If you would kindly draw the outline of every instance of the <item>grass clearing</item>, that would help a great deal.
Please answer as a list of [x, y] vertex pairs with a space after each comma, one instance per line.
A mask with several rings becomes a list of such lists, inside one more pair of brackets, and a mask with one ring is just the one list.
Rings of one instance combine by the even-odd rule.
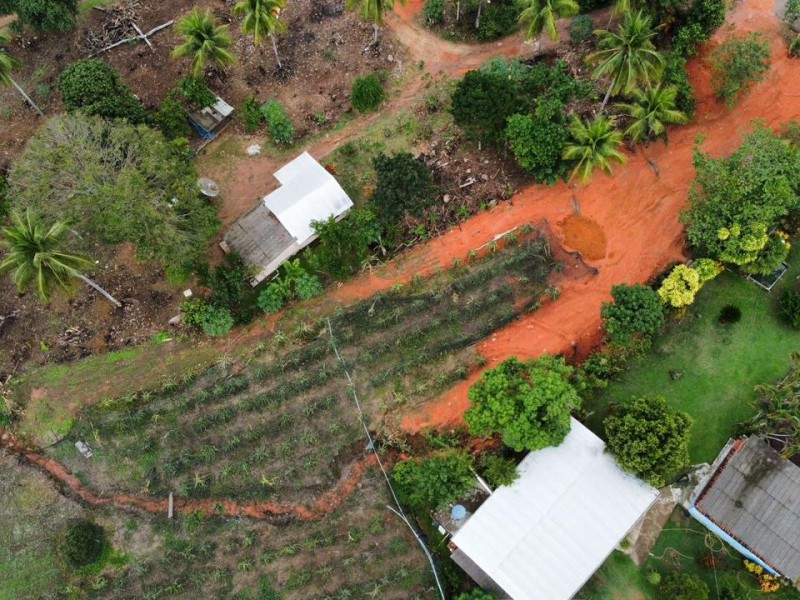
[[[791, 353], [800, 350], [800, 332], [792, 329], [781, 320], [775, 306], [783, 288], [794, 283], [800, 272], [800, 253], [794, 250], [789, 261], [791, 268], [775, 289], [768, 293], [740, 276], [727, 271], [705, 286], [682, 319], [668, 324], [664, 333], [655, 340], [651, 351], [640, 361], [635, 363], [616, 381], [585, 402], [586, 410], [594, 413], [586, 424], [597, 433], [603, 435], [602, 422], [610, 406], [640, 395], [663, 395], [671, 405], [690, 414], [694, 420], [690, 445], [690, 458], [693, 463], [712, 462], [727, 439], [736, 434], [736, 425], [754, 414], [750, 404], [755, 396], [754, 386], [775, 380], [788, 370]], [[717, 320], [721, 309], [728, 304], [738, 306], [742, 312], [741, 322], [721, 326]]]

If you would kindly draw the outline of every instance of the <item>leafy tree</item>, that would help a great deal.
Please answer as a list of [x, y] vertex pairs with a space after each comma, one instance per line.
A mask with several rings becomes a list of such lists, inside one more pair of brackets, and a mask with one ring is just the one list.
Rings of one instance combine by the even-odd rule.
[[672, 48], [684, 57], [693, 56], [698, 45], [708, 40], [713, 33], [724, 23], [727, 8], [725, 0], [693, 0], [686, 14], [681, 27], [677, 28], [672, 40]]
[[59, 76], [59, 87], [64, 105], [70, 112], [80, 110], [88, 115], [94, 115], [112, 119], [125, 119], [134, 124], [149, 122], [149, 115], [144, 107], [125, 84], [115, 70], [102, 61], [94, 59], [84, 59], [71, 64]]
[[14, 207], [30, 207], [48, 220], [67, 220], [78, 230], [106, 243], [133, 242], [141, 259], [157, 259], [171, 276], [184, 275], [205, 260], [208, 238], [217, 231], [216, 209], [198, 193], [196, 172], [191, 161], [191, 152], [185, 141], [167, 142], [161, 134], [147, 127], [76, 114], [56, 117], [48, 121], [30, 141], [23, 155], [14, 165], [9, 176]]
[[709, 259], [699, 259], [692, 267], [684, 264], [677, 265], [663, 281], [657, 293], [664, 304], [673, 308], [683, 308], [692, 304], [697, 293], [705, 283], [717, 276], [722, 270], [721, 264]]
[[276, 100], [272, 99], [267, 102], [260, 108], [273, 142], [280, 145], [288, 145], [292, 143], [294, 137], [295, 131], [294, 127], [283, 105]]
[[[372, 46], [376, 45], [378, 41], [379, 28], [383, 25], [385, 13], [394, 9], [395, 0], [345, 0], [345, 6], [348, 11], [357, 11], [361, 17], [373, 23], [373, 37]], [[408, 0], [399, 0], [400, 4], [404, 6]]]
[[422, 11], [425, 22], [430, 26], [437, 25], [444, 22], [445, 16], [446, 0], [426, 0], [423, 6], [423, 11]]
[[659, 587], [660, 594], [665, 598], [669, 598], [672, 600], [709, 600], [710, 591], [708, 587], [698, 575], [691, 574], [680, 572], [676, 572], [663, 579]]
[[67, 528], [59, 544], [59, 552], [64, 561], [71, 567], [75, 569], [95, 563], [100, 557], [106, 545], [105, 533], [102, 527], [95, 523], [87, 520], [80, 520], [71, 523]]
[[758, 261], [776, 235], [769, 233], [779, 220], [798, 208], [798, 193], [800, 189], [800, 151], [789, 140], [783, 139], [761, 124], [754, 131], [744, 137], [742, 145], [728, 157], [716, 159], [695, 150], [694, 165], [697, 174], [689, 193], [689, 208], [682, 216], [690, 243], [703, 255], [748, 269], [750, 264], [758, 267]]
[[76, 24], [77, 0], [1, 0], [0, 5], [0, 14], [16, 14], [21, 22], [37, 30], [45, 32], [65, 32], [74, 29]]
[[683, 113], [690, 119], [694, 117], [696, 106], [696, 99], [694, 89], [688, 76], [686, 69], [686, 58], [675, 52], [670, 52], [665, 54], [665, 67], [662, 80], [662, 86], [671, 86], [676, 89], [675, 108]]
[[513, 0], [494, 0], [485, 7], [477, 32], [477, 38], [481, 41], [491, 41], [508, 35], [514, 32], [517, 27], [519, 15], [521, 11], [518, 3]]
[[169, 94], [164, 100], [154, 117], [154, 123], [159, 128], [166, 138], [172, 140], [180, 138], [189, 138], [192, 134], [192, 128], [187, 118], [186, 112], [181, 102], [177, 99], [175, 94]]
[[[762, 435], [781, 445], [783, 455], [790, 457], [800, 453], [800, 356], [796, 353], [791, 356], [791, 365], [787, 374], [774, 383], [760, 385], [755, 388], [757, 395], [753, 405], [757, 412], [745, 425], [745, 430], [752, 434]], [[796, 310], [798, 300], [794, 300], [794, 305]]]
[[222, 337], [229, 333], [234, 324], [234, 319], [229, 308], [216, 305], [198, 298], [182, 303], [181, 308], [183, 315], [183, 321], [186, 325], [200, 328], [207, 335], [211, 337]]
[[650, 287], [638, 284], [634, 285], [620, 284], [612, 287], [613, 303], [604, 303], [601, 310], [601, 315], [604, 320], [604, 327], [611, 341], [619, 344], [626, 345], [639, 338], [649, 338], [657, 332], [664, 323], [663, 309], [658, 294]]
[[382, 83], [376, 74], [372, 73], [365, 76], [357, 77], [353, 82], [351, 94], [351, 102], [354, 109], [359, 112], [366, 112], [377, 109], [384, 100], [384, 91]]
[[388, 227], [397, 226], [406, 214], [419, 217], [432, 202], [437, 192], [430, 169], [420, 160], [405, 151], [389, 156], [382, 153], [372, 160], [377, 176], [376, 186], [371, 202], [379, 219]]
[[8, 86], [12, 85], [25, 100], [40, 116], [44, 116], [41, 110], [11, 76], [11, 72], [21, 66], [21, 62], [12, 57], [7, 51], [7, 47], [10, 42], [10, 38], [4, 34], [0, 34], [0, 84]]
[[572, 140], [564, 147], [563, 158], [567, 160], [577, 161], [570, 175], [570, 180], [577, 176], [584, 183], [589, 181], [594, 171], [599, 168], [609, 175], [612, 171], [612, 162], [625, 163], [626, 157], [618, 149], [622, 142], [623, 134], [615, 129], [615, 120], [599, 115], [589, 122], [585, 122], [574, 115], [569, 129]]
[[35, 283], [37, 294], [46, 303], [50, 302], [52, 286], [60, 288], [71, 295], [73, 291], [72, 280], [79, 279], [99, 292], [117, 307], [122, 305], [92, 280], [82, 273], [94, 265], [88, 258], [62, 251], [64, 239], [69, 232], [67, 223], [59, 221], [48, 227], [28, 209], [24, 215], [14, 214], [12, 226], [1, 229], [4, 239], [3, 244], [7, 249], [7, 253], [0, 265], [0, 273], [9, 273], [20, 293], [26, 291], [31, 284]]
[[710, 57], [712, 65], [712, 86], [718, 100], [724, 101], [729, 108], [734, 106], [741, 95], [746, 93], [753, 84], [764, 79], [765, 73], [769, 70], [770, 52], [769, 43], [761, 33], [752, 33], [744, 38], [738, 37], [730, 39], [717, 49]]
[[524, 363], [513, 357], [500, 364], [497, 368], [486, 371], [467, 393], [472, 404], [464, 416], [472, 434], [479, 435], [501, 434], [503, 443], [516, 451], [535, 450], [559, 444], [563, 441], [570, 429], [570, 411], [578, 406], [580, 402], [577, 392], [568, 381], [573, 369], [565, 364], [561, 357], [543, 356], [536, 360]]
[[253, 133], [258, 130], [264, 120], [264, 116], [261, 112], [258, 100], [254, 97], [250, 97], [243, 103], [240, 116], [245, 125], [245, 131], [248, 133]]
[[523, 9], [519, 17], [519, 22], [525, 26], [525, 34], [528, 39], [538, 38], [545, 30], [553, 42], [558, 40], [557, 20], [561, 18], [570, 17], [578, 14], [580, 8], [576, 0], [524, 0]]
[[570, 132], [565, 123], [562, 103], [554, 99], [539, 103], [533, 115], [515, 114], [508, 118], [505, 134], [515, 158], [519, 165], [531, 173], [537, 181], [551, 184], [556, 182], [558, 178], [564, 176], [567, 170], [563, 157], [565, 147], [570, 137]]
[[288, 0], [242, 0], [234, 6], [233, 12], [236, 17], [243, 18], [242, 30], [245, 34], [253, 37], [254, 46], [259, 46], [264, 37], [270, 37], [278, 68], [282, 70], [282, 64], [278, 52], [275, 38], [276, 34], [287, 32], [287, 26], [280, 18], [280, 13], [286, 6]]
[[684, 124], [688, 122], [688, 117], [676, 108], [677, 89], [673, 87], [654, 86], [645, 90], [637, 89], [633, 90], [631, 103], [618, 104], [618, 108], [630, 117], [633, 121], [625, 131], [625, 135], [635, 143], [661, 138], [667, 140], [667, 131], [666, 126], [670, 124]]
[[800, 290], [793, 288], [785, 288], [782, 293], [779, 304], [781, 314], [790, 325], [795, 329], [800, 329]]
[[657, 28], [653, 28], [651, 19], [643, 10], [627, 13], [620, 24], [617, 34], [604, 30], [597, 32], [599, 38], [598, 51], [589, 57], [589, 61], [597, 63], [592, 77], [599, 78], [609, 77], [611, 81], [601, 106], [601, 113], [612, 94], [629, 93], [638, 85], [643, 83], [647, 88], [658, 82], [664, 66], [664, 59], [661, 53], [656, 50], [653, 40], [657, 34]]
[[178, 81], [175, 91], [182, 97], [186, 107], [190, 110], [198, 110], [215, 104], [217, 100], [217, 96], [207, 85], [204, 80], [196, 77], [188, 76]]
[[316, 269], [336, 279], [343, 279], [357, 272], [370, 253], [370, 247], [381, 241], [382, 226], [370, 208], [360, 208], [352, 211], [338, 222], [333, 216], [325, 221], [311, 222], [318, 239], [313, 255], [312, 261]]
[[288, 299], [286, 292], [282, 286], [272, 283], [267, 286], [258, 296], [258, 305], [266, 314], [271, 314], [279, 312], [283, 307]]
[[615, 456], [617, 463], [625, 470], [633, 473], [655, 487], [663, 487], [670, 477], [689, 463], [688, 447], [689, 431], [692, 421], [688, 414], [671, 409], [662, 397], [651, 398], [637, 398], [628, 403], [622, 405], [610, 416], [604, 422], [609, 449]]
[[419, 460], [413, 459], [401, 462], [395, 466], [392, 475], [393, 483], [397, 486], [402, 499], [414, 508], [421, 509], [429, 508], [436, 509], [443, 507], [470, 492], [476, 483], [473, 471], [472, 459], [467, 453], [458, 451], [449, 451], [439, 455]]
[[490, 485], [496, 488], [502, 486], [506, 486], [510, 485], [519, 478], [519, 474], [516, 468], [516, 464], [513, 460], [494, 454], [486, 454], [481, 456], [480, 463], [483, 473]]
[[178, 33], [184, 37], [184, 43], [173, 49], [172, 57], [190, 57], [192, 61], [192, 75], [200, 78], [209, 62], [218, 67], [223, 69], [236, 63], [236, 57], [229, 49], [233, 42], [226, 25], [220, 25], [209, 9], [204, 12], [196, 7], [190, 14], [180, 19], [175, 28]]
[[514, 114], [527, 112], [528, 106], [520, 81], [491, 72], [477, 71], [468, 71], [457, 84], [453, 93], [451, 110], [455, 123], [473, 138], [483, 142], [502, 143], [507, 119]]

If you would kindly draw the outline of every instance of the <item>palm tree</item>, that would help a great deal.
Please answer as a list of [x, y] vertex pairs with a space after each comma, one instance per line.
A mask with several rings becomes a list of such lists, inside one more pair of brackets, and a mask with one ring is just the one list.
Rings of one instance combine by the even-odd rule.
[[12, 84], [23, 97], [28, 104], [35, 109], [40, 116], [45, 116], [41, 110], [17, 83], [11, 76], [11, 72], [21, 66], [21, 62], [12, 57], [7, 51], [6, 47], [10, 42], [10, 38], [4, 34], [0, 34], [0, 83], [7, 86]]
[[632, 92], [632, 103], [618, 103], [618, 108], [634, 120], [632, 124], [625, 130], [625, 135], [635, 143], [660, 138], [667, 139], [666, 125], [673, 124], [684, 124], [688, 122], [688, 118], [685, 113], [675, 108], [677, 89], [673, 86], [662, 87], [657, 86], [646, 90], [636, 89]]
[[[380, 26], [382, 26], [385, 13], [394, 9], [394, 0], [345, 0], [345, 5], [348, 10], [358, 10], [362, 17], [367, 20], [372, 21], [374, 32], [373, 40], [371, 45], [376, 45], [378, 41], [378, 35]], [[399, 0], [400, 4], [405, 5], [408, 0]]]
[[172, 52], [173, 57], [184, 57], [188, 56], [192, 58], [192, 73], [196, 78], [201, 76], [207, 63], [211, 61], [221, 68], [236, 64], [236, 57], [228, 48], [232, 45], [233, 41], [227, 30], [227, 26], [219, 24], [209, 10], [202, 12], [196, 7], [191, 13], [178, 21], [176, 29], [184, 38], [184, 43], [176, 47]]
[[56, 222], [48, 229], [29, 209], [24, 216], [19, 214], [13, 215], [13, 225], [2, 229], [4, 245], [9, 250], [0, 265], [0, 273], [9, 272], [20, 293], [25, 292], [31, 283], [35, 283], [37, 293], [43, 301], [49, 302], [53, 286], [60, 287], [69, 294], [72, 292], [72, 279], [79, 279], [99, 292], [117, 307], [121, 307], [121, 303], [89, 278], [82, 274], [83, 270], [93, 265], [92, 261], [84, 257], [63, 252], [59, 250], [65, 236], [69, 230], [65, 222]]
[[627, 13], [617, 32], [603, 31], [597, 32], [600, 39], [597, 47], [601, 49], [589, 57], [589, 61], [599, 63], [592, 76], [598, 78], [610, 76], [611, 82], [600, 109], [603, 111], [612, 93], [630, 93], [640, 81], [649, 87], [659, 79], [664, 66], [664, 58], [656, 49], [652, 40], [656, 35], [656, 29], [652, 27], [651, 18], [641, 11]]
[[609, 13], [609, 20], [606, 28], [610, 27], [612, 21], [614, 17], [618, 17], [623, 16], [631, 12], [633, 8], [633, 0], [615, 0], [614, 4], [613, 4]]
[[275, 34], [287, 32], [287, 25], [280, 19], [280, 13], [286, 6], [287, 0], [242, 0], [233, 7], [234, 16], [243, 17], [242, 30], [245, 34], [253, 37], [254, 46], [259, 46], [265, 36], [271, 38], [274, 53], [279, 69], [282, 69], [282, 64], [278, 53]]
[[573, 16], [579, 12], [579, 6], [575, 0], [525, 0], [523, 9], [519, 16], [519, 22], [526, 26], [526, 37], [530, 39], [539, 37], [543, 31], [547, 31], [552, 41], [559, 41], [559, 35], [556, 27], [558, 18]]
[[612, 119], [599, 115], [591, 121], [586, 123], [574, 115], [569, 128], [573, 141], [566, 145], [563, 155], [564, 159], [578, 161], [570, 174], [569, 181], [577, 175], [582, 183], [588, 183], [595, 168], [599, 168], [608, 174], [612, 171], [611, 166], [612, 162], [625, 163], [626, 157], [618, 149], [623, 140], [622, 133], [616, 130]]

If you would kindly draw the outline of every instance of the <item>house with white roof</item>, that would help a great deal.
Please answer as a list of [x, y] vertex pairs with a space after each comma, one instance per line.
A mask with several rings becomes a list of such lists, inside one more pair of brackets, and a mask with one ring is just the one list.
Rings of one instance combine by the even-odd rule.
[[657, 499], [658, 491], [619, 468], [611, 454], [606, 451], [604, 442], [576, 420], [572, 419], [570, 432], [561, 445], [529, 453], [517, 468], [520, 477], [512, 484], [495, 490], [477, 510], [454, 528], [451, 543], [452, 557], [480, 586], [502, 598], [518, 600], [568, 600], [577, 593]]
[[354, 204], [333, 176], [308, 153], [306, 151], [273, 174], [282, 186], [268, 195], [257, 205], [237, 221], [225, 234], [222, 246], [225, 251], [234, 251], [241, 255], [246, 264], [254, 266], [257, 273], [250, 282], [255, 286], [273, 273], [286, 261], [316, 239], [312, 225], [313, 221], [324, 221], [332, 217], [338, 220], [344, 217]]

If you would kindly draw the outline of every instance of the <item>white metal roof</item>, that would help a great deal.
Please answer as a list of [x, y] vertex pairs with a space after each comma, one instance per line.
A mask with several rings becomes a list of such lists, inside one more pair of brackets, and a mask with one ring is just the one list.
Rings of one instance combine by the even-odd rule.
[[302, 243], [315, 236], [311, 225], [312, 221], [324, 221], [331, 216], [340, 217], [352, 207], [352, 202], [333, 176], [312, 157], [305, 152], [275, 173], [275, 177], [281, 182], [282, 186], [264, 198], [265, 204], [298, 243]]
[[561, 445], [530, 453], [518, 466], [519, 479], [510, 486], [498, 488], [452, 538], [453, 543], [515, 600], [566, 600], [573, 597], [657, 498], [657, 491], [619, 468], [601, 440], [579, 422], [572, 418], [571, 431]]
[[213, 106], [213, 109], [223, 117], [223, 118], [229, 116], [234, 112], [234, 108], [222, 99], [221, 97], [217, 96], [217, 100]]

